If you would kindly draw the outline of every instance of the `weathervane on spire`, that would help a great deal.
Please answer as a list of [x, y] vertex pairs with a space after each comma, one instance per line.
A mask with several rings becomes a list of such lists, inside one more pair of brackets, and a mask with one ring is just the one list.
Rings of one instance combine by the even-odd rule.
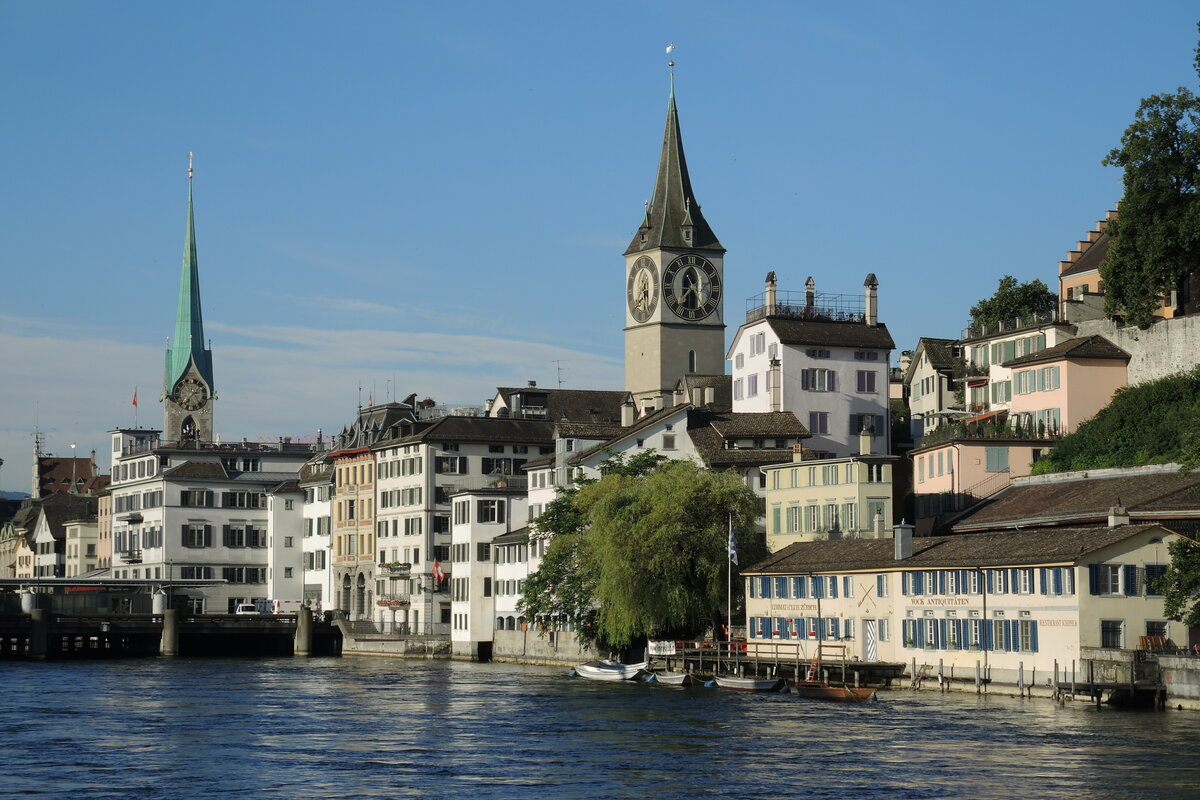
[[[670, 42], [666, 47], [665, 52], [669, 55], [672, 53], [676, 46], [674, 42]], [[674, 60], [668, 60], [668, 68], [673, 68], [675, 64]]]
[[193, 176], [193, 159], [194, 153], [189, 151], [188, 156], [189, 160], [188, 173], [188, 177], [190, 181]]

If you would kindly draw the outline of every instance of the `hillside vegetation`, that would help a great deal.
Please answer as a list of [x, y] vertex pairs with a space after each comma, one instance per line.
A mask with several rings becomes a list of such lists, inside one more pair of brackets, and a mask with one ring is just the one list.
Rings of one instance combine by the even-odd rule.
[[1174, 462], [1194, 467], [1200, 465], [1200, 366], [1159, 380], [1119, 390], [1108, 405], [1094, 417], [1080, 426], [1075, 433], [1062, 438], [1056, 446], [1033, 467], [1033, 474]]

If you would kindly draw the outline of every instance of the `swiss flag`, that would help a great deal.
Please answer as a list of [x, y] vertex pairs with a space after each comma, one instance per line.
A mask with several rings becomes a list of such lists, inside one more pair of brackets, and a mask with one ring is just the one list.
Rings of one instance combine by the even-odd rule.
[[135, 386], [135, 392], [133, 393], [132, 404], [135, 408], [138, 404], [137, 394], [137, 390]]
[[440, 583], [445, 580], [445, 574], [440, 565], [440, 560], [435, 560], [432, 570], [432, 576], [437, 583]]

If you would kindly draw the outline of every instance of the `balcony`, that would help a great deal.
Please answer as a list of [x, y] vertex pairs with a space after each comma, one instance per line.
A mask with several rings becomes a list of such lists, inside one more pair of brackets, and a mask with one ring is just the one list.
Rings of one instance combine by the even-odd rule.
[[379, 564], [377, 570], [380, 575], [396, 577], [408, 577], [411, 573], [411, 564], [398, 562]]
[[920, 438], [916, 445], [918, 449], [952, 441], [973, 440], [1030, 440], [1054, 442], [1061, 438], [1063, 434], [1057, 429], [1048, 430], [1043, 426], [1025, 426], [1002, 418], [1003, 409], [988, 419], [971, 422], [960, 421], [947, 424]]
[[865, 296], [859, 295], [816, 293], [777, 291], [774, 309], [768, 309], [765, 293], [747, 299], [746, 323], [769, 317], [862, 323], [865, 319]]
[[457, 492], [493, 488], [509, 488], [523, 490], [528, 488], [528, 478], [524, 476], [498, 474], [494, 475], [462, 476], [438, 476], [447, 480], [444, 484], [439, 481], [438, 490], [444, 490], [447, 496]]
[[127, 549], [118, 551], [114, 554], [121, 559], [126, 564], [138, 564], [142, 563], [142, 549]]
[[382, 594], [377, 596], [377, 605], [381, 607], [401, 608], [409, 606], [412, 602], [409, 594]]

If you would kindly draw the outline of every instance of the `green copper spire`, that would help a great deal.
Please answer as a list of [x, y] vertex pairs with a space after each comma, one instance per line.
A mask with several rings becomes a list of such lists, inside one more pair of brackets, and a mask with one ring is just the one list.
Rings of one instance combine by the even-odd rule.
[[723, 248], [702, 214], [693, 192], [684, 154], [674, 90], [674, 75], [672, 71], [666, 124], [657, 175], [651, 201], [644, 220], [626, 251], [626, 255], [656, 248], [669, 248], [683, 250], [706, 250], [724, 252]]
[[213, 387], [211, 360], [211, 351], [204, 347], [204, 342], [193, 207], [192, 182], [192, 168], [189, 161], [189, 186], [185, 238], [175, 332], [166, 355], [166, 366], [164, 378], [164, 395], [169, 394], [175, 385], [193, 363], [212, 393]]

